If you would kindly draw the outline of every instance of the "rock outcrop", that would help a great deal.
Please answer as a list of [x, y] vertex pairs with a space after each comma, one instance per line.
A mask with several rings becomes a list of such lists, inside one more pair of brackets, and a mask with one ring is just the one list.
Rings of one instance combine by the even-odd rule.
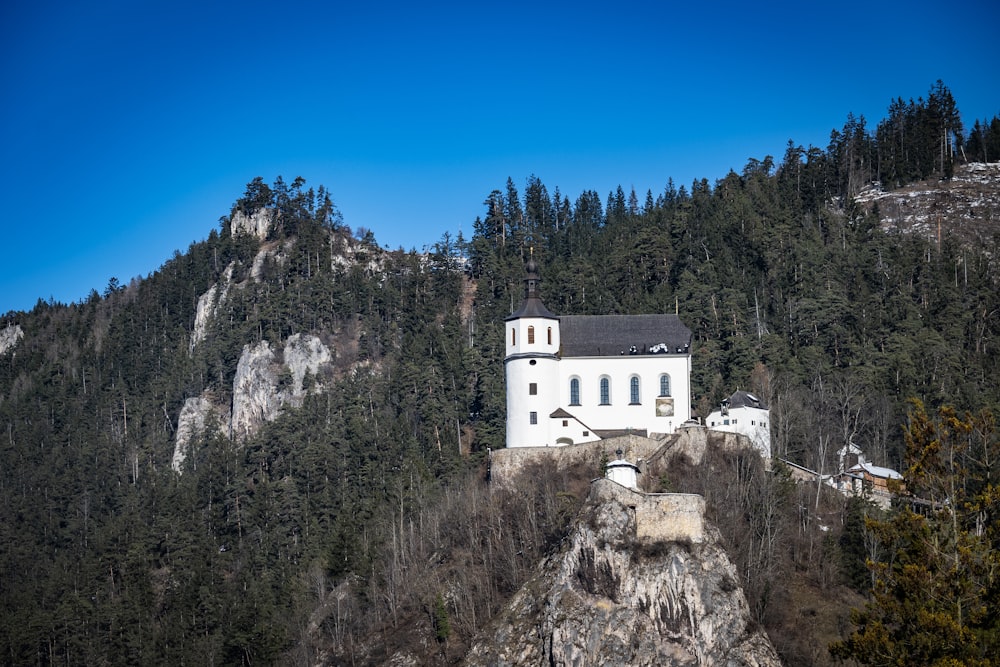
[[976, 246], [990, 243], [996, 230], [996, 222], [1000, 216], [1000, 163], [957, 164], [953, 178], [912, 183], [902, 187], [884, 191], [878, 183], [864, 188], [853, 197], [852, 201], [870, 210], [877, 204], [882, 228], [889, 233], [911, 233], [939, 242], [942, 232], [954, 236], [963, 243]]
[[208, 428], [218, 428], [221, 433], [235, 440], [242, 441], [254, 435], [263, 424], [277, 418], [282, 408], [288, 406], [299, 407], [310, 392], [322, 390], [321, 378], [333, 361], [333, 353], [316, 335], [294, 334], [287, 339], [280, 355], [276, 354], [267, 340], [244, 346], [233, 383], [231, 410], [213, 401], [208, 393], [187, 399], [179, 414], [171, 467], [179, 473], [189, 453], [192, 441]]
[[10, 324], [0, 331], [0, 355], [6, 354], [10, 350], [14, 348], [23, 336], [23, 331], [19, 324]]
[[253, 434], [262, 423], [274, 420], [281, 406], [277, 389], [279, 370], [274, 354], [268, 341], [264, 340], [254, 345], [250, 344], [244, 346], [238, 365], [233, 385], [232, 419], [230, 433], [234, 439], [242, 440]]
[[189, 346], [189, 351], [193, 352], [195, 348], [207, 335], [208, 327], [218, 310], [218, 306], [226, 300], [233, 276], [234, 264], [230, 263], [225, 270], [219, 283], [214, 284], [203, 294], [199, 298], [196, 309], [195, 319]]
[[251, 265], [249, 280], [234, 281], [235, 262], [230, 263], [224, 271], [218, 283], [213, 284], [199, 297], [189, 347], [190, 352], [193, 353], [197, 345], [206, 338], [211, 323], [218, 313], [221, 306], [225, 304], [232, 288], [242, 289], [251, 281], [258, 282], [262, 279], [265, 263], [269, 260], [282, 264], [286, 261], [285, 246], [276, 241], [262, 244]]
[[287, 339], [280, 362], [267, 340], [251, 345], [246, 345], [238, 363], [233, 385], [233, 399], [230, 432], [234, 439], [241, 440], [253, 435], [263, 423], [273, 421], [285, 405], [300, 406], [304, 398], [310, 390], [317, 390], [321, 384], [307, 385], [306, 378], [319, 376], [322, 369], [331, 363], [333, 356], [330, 350], [318, 337], [312, 335], [294, 334]]
[[291, 376], [291, 385], [285, 391], [285, 402], [300, 406], [302, 400], [308, 392], [307, 380], [310, 376], [314, 378], [319, 374], [321, 369], [333, 361], [331, 350], [316, 336], [310, 335], [294, 334], [287, 339], [284, 351], [284, 363]]
[[719, 543], [718, 530], [705, 522], [700, 497], [677, 494], [641, 494], [604, 479], [595, 481], [584, 509], [560, 552], [543, 561], [536, 576], [523, 586], [486, 632], [477, 639], [466, 658], [467, 665], [680, 665], [777, 666], [781, 662], [765, 634], [751, 628], [748, 607], [734, 567]]
[[182, 408], [179, 416], [175, 439], [175, 445], [171, 465], [176, 472], [180, 472], [189, 452], [191, 444], [195, 437], [206, 432], [206, 428], [216, 428], [220, 434], [225, 435], [228, 429], [228, 415], [211, 402], [207, 396], [189, 397]]
[[238, 209], [231, 215], [231, 231], [234, 236], [245, 234], [251, 235], [261, 240], [266, 239], [271, 230], [274, 217], [274, 213], [272, 209], [266, 208], [262, 208], [248, 215]]

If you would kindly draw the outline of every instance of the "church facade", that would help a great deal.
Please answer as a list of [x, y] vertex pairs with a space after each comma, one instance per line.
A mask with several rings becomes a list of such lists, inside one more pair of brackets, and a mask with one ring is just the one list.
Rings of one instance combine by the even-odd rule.
[[505, 367], [507, 410], [506, 447], [569, 445], [630, 433], [640, 434], [671, 433], [691, 416], [690, 372], [691, 368], [691, 332], [676, 315], [634, 315], [556, 316], [546, 308], [540, 297], [538, 268], [534, 260], [526, 264], [525, 298], [520, 308], [505, 319]]

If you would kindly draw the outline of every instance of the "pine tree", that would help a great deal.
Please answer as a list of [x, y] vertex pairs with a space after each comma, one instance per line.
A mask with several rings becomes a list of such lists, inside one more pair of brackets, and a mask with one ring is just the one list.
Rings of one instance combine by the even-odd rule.
[[831, 654], [840, 659], [852, 659], [867, 665], [997, 665], [1000, 652], [1000, 582], [995, 575], [1000, 565], [1000, 487], [997, 483], [1000, 436], [991, 413], [961, 416], [951, 407], [942, 407], [935, 418], [928, 416], [920, 402], [915, 400], [906, 433], [908, 469], [904, 477], [906, 492], [914, 499], [893, 511], [888, 520], [866, 522], [881, 546], [884, 554], [871, 565], [875, 578], [870, 603], [850, 616], [857, 629], [848, 639], [831, 645]]

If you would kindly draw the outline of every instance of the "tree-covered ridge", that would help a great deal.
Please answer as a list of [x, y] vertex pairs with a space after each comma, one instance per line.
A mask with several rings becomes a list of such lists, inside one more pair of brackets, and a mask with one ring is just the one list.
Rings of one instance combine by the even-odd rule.
[[[512, 180], [488, 195], [471, 239], [444, 237], [425, 254], [383, 250], [369, 231], [351, 234], [325, 189], [255, 179], [210, 237], [177, 254], [153, 275], [70, 305], [40, 303], [31, 313], [9, 313], [0, 324], [17, 323], [25, 335], [0, 358], [0, 539], [5, 587], [0, 606], [0, 652], [10, 663], [226, 663], [379, 660], [372, 637], [429, 638], [449, 661], [529, 573], [534, 560], [555, 544], [581, 493], [576, 479], [546, 479], [515, 497], [494, 498], [475, 476], [486, 449], [504, 443], [503, 320], [522, 299], [523, 267], [531, 248], [542, 268], [543, 300], [557, 314], [676, 312], [695, 333], [694, 386], [701, 415], [738, 387], [751, 388], [769, 400], [776, 454], [827, 472], [840, 445], [855, 440], [878, 462], [900, 467], [905, 447], [900, 431], [907, 396], [979, 409], [999, 401], [997, 239], [978, 248], [882, 231], [875, 214], [853, 204], [849, 190], [873, 174], [853, 172], [838, 140], [825, 150], [789, 146], [782, 161], [751, 159], [741, 173], [639, 196], [619, 188], [603, 197], [589, 190], [573, 200], [531, 176], [521, 192]], [[187, 398], [206, 395], [227, 406], [240, 354], [246, 345], [267, 341], [275, 348], [295, 333], [314, 333], [333, 349], [337, 361], [317, 392], [241, 444], [206, 431], [177, 476], [170, 466], [179, 413]], [[191, 346], [198, 298], [227, 280], [233, 284], [197, 346]], [[263, 238], [232, 232], [233, 218], [272, 211], [274, 223]], [[768, 561], [755, 561], [755, 614], [770, 622]], [[818, 527], [813, 519], [790, 572], [811, 568]], [[850, 136], [872, 140], [855, 127]]]
[[[229, 221], [147, 278], [69, 306], [43, 304], [17, 317], [28, 334], [0, 362], [0, 420], [4, 425], [2, 474], [5, 590], [1, 633], [5, 662], [138, 663], [269, 662], [287, 648], [303, 610], [306, 569], [315, 563], [323, 577], [365, 571], [381, 548], [380, 535], [364, 529], [393, 508], [409, 509], [415, 489], [446, 474], [459, 462], [458, 428], [467, 421], [465, 328], [459, 314], [462, 274], [434, 269], [444, 259], [384, 250], [350, 237], [326, 194], [304, 190], [299, 179], [286, 191], [278, 180], [264, 202], [260, 182], [253, 182], [234, 210], [250, 201], [275, 211], [276, 224], [266, 239], [231, 234]], [[178, 478], [170, 468], [172, 443], [182, 402], [206, 392], [225, 405], [243, 346], [262, 340], [279, 342], [296, 332], [317, 332], [345, 351], [343, 373], [325, 394], [310, 397], [299, 411], [289, 411], [243, 447], [206, 433]], [[228, 272], [242, 288], [229, 290], [201, 344], [189, 346], [198, 297]], [[256, 258], [263, 258], [257, 279], [251, 276]], [[339, 261], [344, 247], [350, 248], [352, 262]]]

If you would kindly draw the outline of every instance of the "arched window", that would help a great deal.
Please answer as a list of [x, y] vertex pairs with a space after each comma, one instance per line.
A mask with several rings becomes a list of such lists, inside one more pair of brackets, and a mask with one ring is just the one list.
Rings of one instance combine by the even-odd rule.
[[607, 377], [600, 377], [600, 405], [610, 405], [610, 379]]
[[527, 330], [527, 343], [530, 345], [535, 343], [534, 326], [529, 326]]
[[659, 378], [659, 396], [663, 397], [667, 397], [671, 396], [670, 381], [670, 376], [666, 374], [662, 374]]
[[638, 376], [632, 376], [630, 379], [630, 405], [640, 405], [640, 382]]
[[547, 331], [547, 343], [548, 345], [552, 345], [552, 329], [550, 326]]
[[575, 377], [570, 379], [570, 405], [576, 406], [580, 405], [580, 379]]

